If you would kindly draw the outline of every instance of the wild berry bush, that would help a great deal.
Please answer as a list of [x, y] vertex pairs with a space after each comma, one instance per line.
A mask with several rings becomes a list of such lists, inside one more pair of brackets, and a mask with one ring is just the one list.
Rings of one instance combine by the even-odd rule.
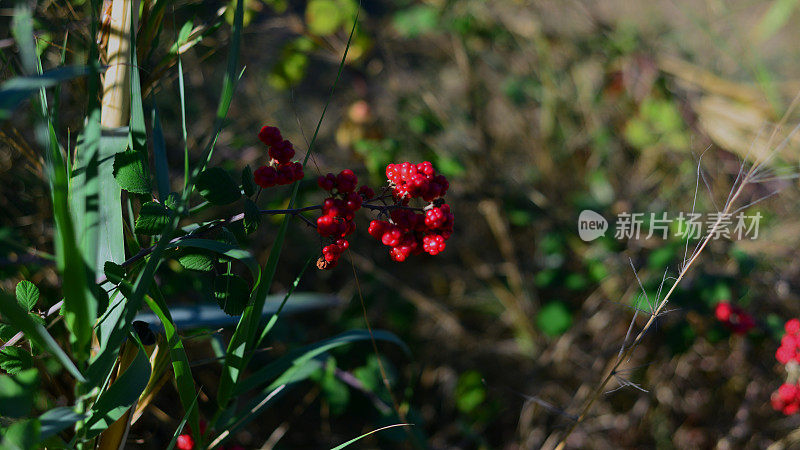
[[[164, 57], [177, 64], [184, 151], [182, 189], [173, 178], [158, 110], [144, 92], [141, 74], [147, 65], [137, 59], [159, 50], [166, 2], [142, 2], [113, 1], [106, 12], [105, 47], [100, 50], [92, 39], [99, 26], [97, 3], [86, 4], [92, 26], [85, 65], [46, 67], [33, 48], [32, 11], [23, 3], [14, 10], [12, 33], [19, 50], [20, 75], [2, 84], [3, 116], [8, 118], [30, 96], [48, 181], [57, 239], [54, 255], [62, 291], [43, 297], [35, 283], [23, 279], [16, 286], [15, 299], [4, 293], [0, 307], [2, 332], [0, 411], [3, 448], [121, 448], [130, 429], [169, 381], [176, 388], [183, 416], [164, 445], [170, 448], [242, 448], [227, 442], [281, 396], [302, 382], [336, 367], [322, 358], [333, 349], [361, 341], [388, 341], [406, 348], [395, 335], [382, 330], [354, 329], [293, 351], [260, 366], [251, 365], [252, 357], [265, 346], [283, 310], [292, 306], [294, 288], [305, 273], [304, 268], [281, 300], [267, 301], [289, 229], [311, 227], [317, 231], [305, 239], [319, 244], [311, 258], [319, 269], [333, 270], [349, 250], [361, 209], [373, 216], [369, 233], [391, 249], [392, 260], [402, 261], [412, 255], [441, 253], [453, 230], [454, 217], [444, 199], [449, 183], [429, 162], [393, 164], [386, 167], [387, 182], [376, 190], [360, 183], [350, 168], [320, 176], [317, 183], [327, 196], [319, 205], [298, 205], [298, 191], [315, 148], [316, 131], [300, 162], [293, 144], [275, 126], [264, 126], [248, 139], [261, 140], [264, 164], [254, 171], [248, 166], [236, 176], [216, 162], [214, 145], [226, 126], [241, 70], [238, 56], [242, 42], [244, 1], [235, 2], [228, 61], [214, 126], [198, 158], [193, 158], [185, 127], [192, 114], [185, 109], [181, 46], [189, 44], [188, 24]], [[227, 342], [218, 339], [219, 378], [209, 388], [197, 383], [186, 351], [187, 331], [203, 326], [203, 318], [175, 321], [183, 311], [166, 296], [181, 279], [160, 268], [174, 263], [209, 280], [205, 287], [234, 329]], [[75, 78], [84, 78], [86, 114], [76, 142], [57, 122], [60, 84]], [[273, 238], [272, 248], [263, 266], [250, 252], [248, 236], [267, 226]], [[281, 193], [286, 209], [263, 209], [258, 200], [263, 190], [291, 186]], [[370, 394], [379, 386], [366, 387], [356, 378], [346, 380]], [[400, 427], [403, 414], [394, 406], [392, 412]], [[378, 362], [384, 385], [389, 388], [382, 362]], [[165, 88], [152, 78], [150, 88]], [[268, 222], [264, 217], [283, 217], [279, 222]], [[304, 215], [320, 212], [316, 221]], [[322, 378], [320, 384], [342, 383]], [[100, 64], [103, 52], [108, 65]], [[61, 320], [65, 326], [52, 329]]]
[[[197, 2], [71, 0], [59, 2], [17, 2], [0, 13], [0, 209], [0, 425], [1, 447], [47, 448], [340, 448], [351, 444], [385, 448], [792, 448], [798, 417], [797, 263], [797, 116], [794, 1], [709, 6], [699, 2], [519, 2], [475, 0], [433, 1], [274, 0]], [[761, 215], [758, 239], [732, 239], [726, 231], [737, 214]], [[610, 221], [604, 236], [584, 240], [575, 224], [587, 210]], [[632, 213], [640, 213], [644, 238], [615, 232]], [[703, 233], [690, 233], [693, 212], [705, 215]], [[659, 226], [663, 212], [681, 219]]]

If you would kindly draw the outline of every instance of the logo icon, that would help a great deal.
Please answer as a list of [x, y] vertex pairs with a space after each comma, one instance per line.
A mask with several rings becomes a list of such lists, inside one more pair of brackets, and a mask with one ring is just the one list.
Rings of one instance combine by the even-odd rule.
[[578, 230], [579, 236], [582, 240], [587, 242], [592, 241], [604, 235], [608, 228], [608, 222], [603, 216], [596, 212], [591, 210], [583, 210], [580, 214], [578, 220]]

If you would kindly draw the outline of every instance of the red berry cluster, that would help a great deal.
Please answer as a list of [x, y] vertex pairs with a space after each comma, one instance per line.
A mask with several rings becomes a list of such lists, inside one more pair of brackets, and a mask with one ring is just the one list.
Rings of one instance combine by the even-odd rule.
[[329, 173], [318, 178], [318, 186], [332, 194], [322, 203], [322, 214], [317, 220], [317, 231], [323, 237], [333, 239], [332, 243], [324, 247], [322, 251], [323, 256], [318, 262], [318, 268], [327, 269], [335, 267], [341, 254], [349, 247], [349, 242], [344, 238], [355, 230], [356, 226], [353, 221], [355, 212], [361, 208], [363, 201], [371, 198], [375, 195], [371, 188], [362, 185], [356, 193], [358, 181], [357, 177], [352, 170], [346, 169], [336, 175]]
[[389, 164], [386, 169], [386, 175], [394, 194], [396, 198], [400, 199], [421, 198], [427, 202], [430, 202], [437, 198], [444, 196], [449, 187], [449, 183], [443, 175], [436, 174], [435, 170], [430, 162], [425, 161], [416, 165], [412, 163], [408, 162], [397, 164]]
[[399, 203], [390, 214], [390, 220], [372, 220], [368, 230], [369, 234], [391, 248], [390, 255], [394, 261], [404, 261], [411, 255], [426, 252], [433, 256], [445, 250], [445, 241], [452, 235], [454, 217], [449, 206], [440, 200], [431, 203], [419, 213], [413, 209], [403, 207], [413, 198], [421, 198], [428, 202], [433, 202], [445, 194], [450, 185], [444, 176], [436, 174], [431, 163], [427, 161], [416, 165], [409, 162], [387, 165], [386, 174], [395, 199]]
[[791, 415], [800, 411], [800, 385], [785, 383], [780, 386], [778, 390], [772, 394], [771, 399], [772, 406], [776, 411], [780, 411], [787, 415]]
[[278, 128], [270, 126], [265, 126], [261, 128], [258, 137], [263, 143], [269, 147], [268, 152], [271, 159], [270, 165], [264, 165], [255, 170], [254, 175], [255, 183], [264, 188], [271, 187], [277, 185], [283, 185], [290, 184], [304, 177], [303, 165], [299, 162], [290, 162], [295, 154], [292, 143], [288, 140], [284, 140]]
[[755, 322], [752, 316], [741, 308], [728, 302], [719, 302], [715, 308], [715, 316], [720, 321], [735, 334], [745, 334], [755, 326]]
[[784, 327], [786, 332], [781, 340], [781, 344], [777, 350], [775, 356], [780, 363], [785, 365], [792, 361], [800, 363], [800, 320], [796, 319], [792, 319], [787, 321]]
[[800, 387], [797, 382], [798, 374], [798, 363], [800, 363], [800, 320], [796, 319], [790, 319], [784, 324], [785, 333], [781, 340], [781, 344], [777, 350], [775, 356], [778, 361], [785, 366], [788, 374], [788, 380], [780, 386], [778, 390], [771, 395], [771, 403], [774, 409], [782, 412], [786, 415], [791, 415], [800, 411]]

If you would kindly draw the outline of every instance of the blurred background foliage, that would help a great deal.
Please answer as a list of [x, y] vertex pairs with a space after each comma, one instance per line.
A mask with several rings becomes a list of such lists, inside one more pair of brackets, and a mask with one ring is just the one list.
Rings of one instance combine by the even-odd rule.
[[[359, 23], [299, 196], [303, 204], [321, 200], [314, 176], [351, 167], [364, 180], [379, 185], [387, 162], [429, 160], [452, 181], [448, 201], [456, 215], [456, 231], [444, 254], [398, 265], [365, 233], [367, 222], [362, 218], [350, 261], [333, 271], [305, 273], [298, 289], [335, 294], [333, 306], [301, 308], [277, 327], [269, 350], [255, 357], [266, 363], [295, 343], [305, 343], [364, 325], [363, 300], [370, 325], [397, 333], [412, 349], [411, 356], [384, 345], [377, 356], [367, 344], [333, 352], [317, 369], [306, 390], [285, 395], [276, 407], [234, 438], [245, 447], [318, 448], [334, 445], [391, 422], [389, 411], [396, 405], [414, 425], [412, 438], [400, 429], [387, 430], [362, 441], [379, 448], [536, 448], [551, 445], [619, 349], [636, 307], [647, 311], [664, 276], [676, 274], [686, 248], [680, 239], [616, 240], [611, 233], [589, 244], [578, 239], [576, 224], [579, 211], [590, 208], [609, 218], [626, 211], [678, 214], [692, 209], [700, 154], [702, 167], [696, 210], [714, 212], [725, 200], [743, 159], [765, 155], [767, 138], [800, 91], [797, 1], [566, 1], [478, 0], [380, 1], [333, 0], [247, 0], [242, 50], [243, 74], [215, 158], [232, 172], [267, 162], [255, 135], [261, 124], [275, 124], [302, 150], [326, 102], [357, 11]], [[671, 307], [621, 376], [648, 391], [626, 388], [603, 397], [569, 443], [580, 448], [758, 448], [796, 445], [800, 416], [784, 418], [769, 407], [769, 396], [784, 377], [774, 359], [783, 320], [799, 315], [800, 267], [794, 254], [799, 241], [796, 137], [768, 165], [774, 177], [746, 191], [746, 204], [780, 189], [780, 194], [748, 209], [763, 214], [758, 240], [715, 242], [676, 292]], [[182, 150], [175, 54], [180, 40], [186, 82], [190, 144], [204, 142], [213, 126], [217, 86], [223, 76], [231, 10], [229, 3], [180, 0], [166, 7], [163, 30], [148, 55], [139, 55], [148, 108], [159, 108], [175, 185], [182, 183]], [[53, 229], [41, 160], [34, 148], [29, 111], [24, 110], [0, 127], [0, 270], [3, 289], [10, 292], [21, 278], [41, 287], [42, 307], [56, 302], [57, 278], [49, 257]], [[38, 2], [34, 25], [45, 67], [57, 66], [64, 49], [67, 63], [85, 62], [88, 38], [87, 1]], [[212, 398], [220, 371], [214, 363], [230, 330], [183, 329], [203, 401]], [[179, 418], [175, 389], [167, 389], [129, 434], [130, 448], [163, 448]], [[212, 279], [173, 263], [158, 273], [170, 304], [188, 306], [213, 301]], [[317, 235], [298, 221], [289, 236], [274, 290], [284, 292], [319, 246]], [[713, 319], [713, 306], [724, 299], [739, 305], [755, 316], [759, 326], [747, 336], [733, 335]], [[75, 139], [83, 112], [74, 108], [87, 88], [78, 80], [59, 91], [61, 128]], [[10, 11], [1, 10], [2, 79], [14, 76], [15, 49], [8, 35]], [[278, 225], [267, 220], [251, 240], [251, 250], [263, 261]], [[285, 207], [286, 192], [277, 189], [263, 193], [262, 205]], [[631, 263], [635, 266], [650, 298], [641, 297]], [[781, 139], [800, 117], [794, 112], [779, 133]], [[31, 355], [19, 355], [21, 369], [36, 364]], [[379, 357], [393, 392], [384, 388]]]

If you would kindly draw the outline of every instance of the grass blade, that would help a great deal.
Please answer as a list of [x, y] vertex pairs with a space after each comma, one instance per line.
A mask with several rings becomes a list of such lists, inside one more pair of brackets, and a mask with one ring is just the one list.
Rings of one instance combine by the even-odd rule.
[[[43, 86], [39, 91], [39, 105], [40, 122], [37, 126], [37, 138], [45, 150], [46, 171], [50, 185], [54, 217], [58, 236], [56, 244], [57, 266], [63, 278], [64, 310], [64, 317], [74, 343], [74, 350], [78, 359], [82, 361], [88, 353], [92, 332], [92, 327], [96, 317], [96, 304], [91, 297], [87, 283], [87, 268], [77, 244], [74, 226], [69, 210], [68, 188], [68, 170], [59, 146], [53, 125], [48, 113], [46, 93]], [[29, 55], [29, 51], [33, 46], [33, 36], [31, 11], [25, 6], [19, 5], [14, 16], [13, 33], [21, 48], [24, 59], [33, 58], [33, 61], [23, 61], [26, 68], [34, 67], [38, 74], [42, 74], [40, 62], [35, 53]]]
[[154, 160], [156, 175], [157, 187], [160, 199], [163, 204], [170, 192], [169, 169], [166, 151], [166, 146], [160, 119], [157, 108], [153, 108], [153, 142]]
[[[273, 385], [284, 384], [295, 381], [293, 374], [311, 360], [324, 353], [336, 348], [353, 343], [371, 340], [369, 330], [351, 330], [336, 336], [290, 352], [286, 355], [256, 371], [250, 376], [240, 382], [234, 392], [239, 395], [273, 380]], [[381, 340], [393, 343], [401, 347], [407, 353], [411, 353], [406, 344], [395, 335], [387, 331], [379, 330], [374, 330], [373, 333], [376, 340]]]
[[400, 423], [398, 424], [388, 425], [366, 433], [359, 436], [344, 443], [332, 448], [331, 450], [340, 450], [345, 448], [361, 439], [381, 431], [392, 428], [404, 426], [413, 426], [413, 424], [405, 423]]
[[[165, 300], [158, 286], [154, 284], [151, 289], [151, 298], [146, 299], [148, 305], [159, 318], [163, 326], [172, 362], [178, 394], [182, 405], [191, 425], [192, 433], [195, 441], [200, 443], [199, 426], [199, 415], [195, 407], [197, 396], [189, 362], [184, 347], [171, 316]], [[182, 429], [182, 425], [178, 430]]]
[[90, 415], [85, 424], [86, 437], [91, 438], [96, 436], [125, 414], [130, 407], [135, 404], [139, 397], [146, 387], [150, 377], [151, 368], [147, 354], [138, 338], [131, 334], [128, 342], [138, 346], [136, 355], [131, 363], [125, 370], [98, 398], [92, 408]]

